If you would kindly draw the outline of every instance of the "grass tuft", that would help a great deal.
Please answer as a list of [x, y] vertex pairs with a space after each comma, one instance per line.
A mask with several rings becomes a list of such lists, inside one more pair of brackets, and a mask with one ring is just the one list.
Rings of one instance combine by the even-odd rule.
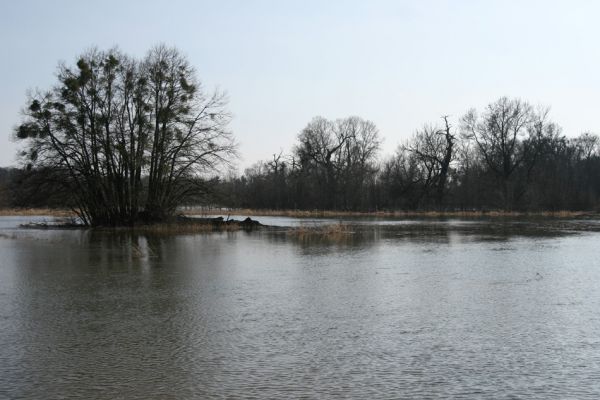
[[335, 224], [326, 225], [306, 226], [302, 226], [288, 230], [288, 235], [294, 236], [299, 238], [310, 237], [321, 237], [332, 238], [343, 237], [354, 233], [352, 230], [350, 225], [342, 223]]

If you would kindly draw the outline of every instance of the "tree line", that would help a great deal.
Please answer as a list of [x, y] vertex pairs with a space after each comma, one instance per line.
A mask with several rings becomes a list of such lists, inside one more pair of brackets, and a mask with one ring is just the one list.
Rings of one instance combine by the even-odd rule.
[[258, 162], [239, 176], [224, 177], [217, 182], [213, 202], [224, 206], [263, 209], [317, 209], [362, 211], [395, 210], [486, 210], [494, 209], [531, 211], [538, 210], [596, 210], [600, 204], [600, 139], [596, 134], [584, 133], [574, 138], [566, 138], [559, 125], [550, 120], [548, 108], [534, 107], [524, 100], [502, 97], [481, 111], [471, 109], [455, 121], [443, 115], [437, 123], [427, 124], [420, 128], [387, 159], [380, 159], [381, 138], [374, 123], [357, 117], [344, 118], [333, 121], [320, 117], [315, 118], [297, 135], [297, 142], [289, 154], [274, 154], [272, 159]]
[[356, 116], [334, 120], [316, 116], [299, 132], [295, 145], [287, 155], [282, 152], [247, 169], [241, 176], [225, 175], [226, 166], [236, 157], [236, 145], [228, 124], [231, 118], [224, 93], [205, 91], [188, 61], [177, 49], [158, 44], [139, 60], [116, 49], [92, 49], [79, 56], [74, 65], [59, 64], [56, 84], [48, 90], [31, 92], [13, 136], [23, 143], [19, 169], [0, 169], [0, 205], [14, 207], [64, 206], [73, 209], [85, 225], [128, 225], [165, 220], [177, 213], [179, 205], [201, 204], [262, 209], [315, 209], [361, 211], [394, 210], [596, 210], [600, 204], [600, 138], [586, 132], [575, 138], [566, 138], [559, 125], [550, 120], [548, 108], [534, 107], [524, 100], [502, 97], [480, 111], [473, 109], [458, 118], [444, 117], [417, 130], [391, 157], [381, 158], [381, 137], [375, 123]]

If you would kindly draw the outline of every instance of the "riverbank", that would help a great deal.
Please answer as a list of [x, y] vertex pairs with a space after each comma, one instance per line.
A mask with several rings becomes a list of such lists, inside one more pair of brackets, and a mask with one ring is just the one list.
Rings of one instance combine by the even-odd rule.
[[[486, 217], [499, 218], [538, 217], [564, 218], [598, 217], [600, 213], [593, 211], [571, 211], [567, 210], [553, 211], [531, 211], [527, 212], [519, 211], [487, 210], [453, 211], [374, 211], [370, 212], [325, 210], [271, 210], [237, 209], [196, 207], [182, 207], [180, 211], [183, 216], [218, 216], [237, 215], [258, 217], [259, 216], [277, 216], [299, 218], [335, 218], [354, 217], [377, 218], [478, 218]], [[0, 208], [0, 216], [46, 216], [67, 218], [76, 216], [73, 211], [66, 209], [40, 208]]]
[[362, 217], [367, 218], [485, 218], [483, 217], [500, 218], [538, 217], [559, 218], [570, 218], [597, 217], [599, 213], [591, 211], [570, 211], [566, 210], [556, 211], [534, 211], [530, 212], [512, 211], [492, 210], [484, 211], [480, 210], [464, 211], [377, 211], [369, 212], [347, 211], [319, 210], [264, 210], [242, 209], [203, 208], [201, 207], [190, 207], [182, 209], [182, 213], [186, 215], [248, 215], [256, 217], [265, 216], [291, 217], [294, 218], [358, 218]]

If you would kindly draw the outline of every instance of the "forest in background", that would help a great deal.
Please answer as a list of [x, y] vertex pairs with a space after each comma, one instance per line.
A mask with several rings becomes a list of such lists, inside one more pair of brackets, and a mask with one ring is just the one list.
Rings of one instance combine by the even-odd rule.
[[600, 202], [600, 139], [596, 134], [584, 133], [572, 138], [566, 138], [559, 125], [550, 120], [548, 108], [534, 107], [522, 100], [503, 97], [490, 104], [482, 111], [470, 110], [453, 122], [449, 116], [442, 116], [438, 123], [426, 124], [396, 150], [395, 155], [381, 160], [379, 154], [381, 140], [375, 124], [355, 116], [332, 121], [319, 117], [314, 119], [299, 133], [296, 144], [289, 154], [274, 154], [272, 159], [258, 162], [241, 175], [217, 180], [215, 203], [237, 208], [359, 211], [418, 210], [466, 211], [471, 210], [540, 211], [575, 210], [597, 211]]
[[[500, 98], [481, 111], [469, 110], [461, 118], [442, 116], [437, 123], [426, 124], [396, 150], [393, 156], [382, 160], [380, 153], [381, 137], [375, 124], [358, 116], [334, 120], [316, 117], [298, 134], [296, 144], [289, 153], [277, 153], [269, 160], [259, 161], [240, 175], [222, 173], [211, 177], [197, 177], [193, 184], [204, 188], [201, 194], [197, 192], [185, 200], [184, 204], [223, 207], [281, 210], [381, 211], [386, 210], [440, 210], [449, 211], [482, 210], [532, 211], [579, 210], [596, 211], [600, 204], [600, 138], [590, 132], [567, 138], [558, 125], [550, 120], [548, 109], [533, 106], [519, 99]], [[48, 169], [0, 169], [0, 205], [4, 207], [71, 207], [72, 199]]]

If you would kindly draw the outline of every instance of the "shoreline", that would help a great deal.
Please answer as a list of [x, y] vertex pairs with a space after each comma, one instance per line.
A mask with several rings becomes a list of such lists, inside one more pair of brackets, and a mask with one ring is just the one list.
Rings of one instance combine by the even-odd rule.
[[[198, 207], [182, 207], [180, 215], [189, 216], [199, 216], [238, 215], [258, 217], [263, 216], [274, 216], [298, 218], [319, 218], [352, 217], [377, 218], [480, 218], [488, 217], [493, 218], [517, 218], [521, 217], [528, 218], [542, 217], [553, 218], [568, 218], [599, 217], [600, 213], [593, 211], [571, 211], [567, 210], [553, 211], [506, 211], [498, 210], [448, 211], [373, 211], [369, 212], [357, 211], [311, 210], [272, 210], [250, 209], [245, 208], [237, 209], [210, 208]], [[39, 208], [0, 208], [0, 216], [43, 216], [68, 218], [77, 216], [73, 211], [65, 209]]]
[[[515, 224], [525, 224], [530, 233], [535, 226], [545, 226], [549, 232], [568, 229], [579, 231], [600, 231], [597, 224], [600, 215], [596, 213], [582, 212], [523, 213], [507, 212], [390, 212], [367, 213], [323, 211], [319, 210], [309, 211], [277, 210], [273, 211], [241, 209], [224, 210], [220, 209], [199, 209], [188, 208], [176, 217], [160, 222], [136, 224], [132, 226], [97, 226], [93, 227], [77, 224], [69, 211], [48, 209], [0, 209], [0, 216], [14, 215], [21, 216], [37, 216], [50, 217], [40, 221], [30, 218], [18, 226], [24, 229], [60, 230], [66, 229], [85, 230], [104, 232], [158, 235], [179, 235], [247, 231], [283, 232], [288, 236], [302, 241], [317, 239], [344, 241], [354, 237], [360, 237], [365, 231], [360, 229], [360, 217], [368, 223], [369, 219], [377, 226], [377, 218], [395, 218], [401, 225], [402, 234], [431, 233], [429, 229], [423, 230], [429, 223], [442, 224], [453, 219], [468, 221], [478, 221], [476, 230], [469, 228], [465, 232], [485, 231], [491, 229], [488, 233], [498, 229], [499, 224], [508, 224], [514, 228]], [[315, 225], [291, 224], [284, 226], [269, 224], [268, 216], [285, 216], [289, 218], [324, 218], [323, 224], [314, 221]], [[355, 226], [352, 218], [357, 218]]]
[[600, 213], [593, 211], [571, 211], [567, 210], [555, 211], [532, 211], [528, 212], [520, 211], [512, 211], [492, 210], [484, 211], [480, 210], [468, 211], [374, 211], [370, 212], [348, 211], [318, 210], [269, 210], [247, 209], [229, 209], [209, 208], [192, 207], [182, 209], [183, 215], [204, 215], [208, 216], [221, 215], [240, 215], [257, 217], [264, 216], [275, 216], [297, 218], [342, 218], [346, 217], [355, 218], [407, 218], [519, 218], [570, 218], [599, 217]]
[[[242, 220], [237, 220], [233, 219], [225, 220], [221, 217], [213, 218], [199, 218], [184, 216], [179, 216], [169, 220], [160, 222], [148, 223], [141, 223], [129, 226], [125, 225], [121, 226], [88, 226], [81, 224], [69, 222], [60, 222], [60, 220], [53, 222], [32, 222], [25, 224], [21, 224], [20, 227], [26, 229], [77, 229], [101, 231], [128, 231], [140, 233], [176, 234], [185, 233], [236, 231], [241, 230], [250, 231], [267, 227], [256, 220], [249, 218]], [[34, 216], [32, 213], [27, 215]]]

